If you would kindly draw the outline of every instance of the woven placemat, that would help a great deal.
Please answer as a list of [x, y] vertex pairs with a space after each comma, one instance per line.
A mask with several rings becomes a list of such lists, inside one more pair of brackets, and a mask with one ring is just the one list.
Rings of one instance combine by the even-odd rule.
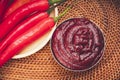
[[[1, 69], [0, 67], [0, 79], [3, 80], [120, 80], [120, 0], [77, 0], [77, 2], [66, 15], [59, 20], [58, 24], [59, 24], [64, 20], [74, 17], [85, 17], [91, 20], [97, 24], [103, 31], [105, 35], [106, 42], [106, 46], [104, 55], [102, 59], [99, 64], [90, 70], [89, 70], [85, 72], [74, 72], [66, 70], [59, 65], [54, 59], [51, 53], [50, 48], [50, 42], [41, 50], [34, 54], [28, 57], [20, 59], [15, 60], [11, 60], [5, 64]], [[73, 0], [68, 0], [68, 1], [58, 7], [60, 13], [61, 12], [65, 9], [65, 7], [71, 4]]]

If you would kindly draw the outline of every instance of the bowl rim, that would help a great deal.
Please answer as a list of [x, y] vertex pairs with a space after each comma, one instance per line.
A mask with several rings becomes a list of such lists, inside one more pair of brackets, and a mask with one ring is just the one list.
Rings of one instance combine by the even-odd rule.
[[52, 42], [53, 34], [50, 40], [50, 50], [54, 59], [60, 66], [66, 70], [76, 72], [84, 72], [90, 70], [96, 66], [99, 64], [97, 63], [101, 63], [100, 62], [103, 58], [104, 52], [105, 54], [106, 44], [106, 40], [105, 35], [103, 31], [100, 27], [100, 25], [99, 27], [97, 23], [94, 23], [96, 22], [88, 18], [82, 16], [80, 17], [74, 17], [68, 18], [66, 19], [59, 23], [61, 24], [57, 25], [57, 26], [53, 33], [54, 35], [54, 33], [59, 26], [66, 21], [71, 20], [69, 19], [82, 18], [86, 18], [87, 19], [96, 25], [97, 28], [101, 31], [103, 38], [104, 42], [104, 46], [102, 52], [100, 53], [102, 53], [100, 57], [96, 63], [90, 67], [82, 70], [71, 69], [67, 67], [64, 67], [66, 66], [62, 64], [56, 57], [53, 51], [52, 46]]

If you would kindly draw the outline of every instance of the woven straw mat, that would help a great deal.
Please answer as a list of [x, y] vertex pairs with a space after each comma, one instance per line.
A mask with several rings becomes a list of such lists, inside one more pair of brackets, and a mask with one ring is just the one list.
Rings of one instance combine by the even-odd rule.
[[[120, 0], [77, 0], [77, 1], [73, 6], [68, 12], [68, 13], [61, 18], [58, 23], [59, 24], [63, 21], [69, 18], [76, 17], [85, 17], [91, 20], [97, 24], [103, 31], [105, 36], [106, 41], [105, 52], [103, 57], [99, 64], [97, 65], [93, 68], [92, 69], [85, 72], [75, 72], [69, 71], [61, 67], [54, 59], [51, 52], [50, 47], [50, 42], [41, 50], [30, 56], [25, 58], [15, 60], [11, 60], [5, 64], [1, 69], [0, 67], [0, 79], [3, 80], [120, 80]], [[58, 8], [60, 13], [61, 12], [69, 5], [72, 4], [74, 0], [68, 0], [63, 4], [61, 4]]]

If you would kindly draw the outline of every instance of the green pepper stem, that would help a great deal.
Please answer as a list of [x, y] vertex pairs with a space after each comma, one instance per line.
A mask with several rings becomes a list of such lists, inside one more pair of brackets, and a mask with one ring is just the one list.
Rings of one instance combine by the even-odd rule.
[[67, 0], [49, 0], [49, 4], [52, 5], [55, 3], [64, 2]]
[[77, 5], [77, 0], [74, 0], [72, 5], [68, 6], [61, 14], [58, 15], [60, 16], [54, 17], [54, 21], [57, 22], [60, 18], [66, 14], [69, 9], [71, 9], [71, 7], [73, 7], [76, 3]]
[[58, 15], [60, 16], [54, 17], [54, 21], [57, 22], [60, 18], [66, 14], [71, 7], [72, 6], [68, 6], [61, 14]]
[[62, 3], [66, 1], [64, 0], [62, 0], [62, 1], [55, 5], [48, 9], [50, 10], [47, 10], [47, 13], [49, 14], [54, 10], [52, 9], [56, 9], [54, 8], [58, 6]]

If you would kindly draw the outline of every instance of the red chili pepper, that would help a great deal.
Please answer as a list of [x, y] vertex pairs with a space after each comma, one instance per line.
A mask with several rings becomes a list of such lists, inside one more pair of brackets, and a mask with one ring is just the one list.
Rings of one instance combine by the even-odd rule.
[[9, 4], [10, 0], [0, 0], [0, 22], [2, 22], [3, 16]]
[[35, 1], [33, 0], [15, 0], [13, 4], [9, 7], [5, 13], [4, 18], [4, 19], [8, 17], [6, 16], [8, 16], [18, 8], [31, 1]]
[[56, 18], [53, 18], [49, 17], [44, 19], [38, 23], [38, 24], [33, 27], [29, 29], [21, 35], [16, 38], [7, 48], [1, 55], [0, 53], [0, 67], [15, 55], [20, 51], [31, 43], [39, 38], [45, 34], [50, 30], [51, 30], [51, 29], [55, 24], [55, 22], [67, 12], [69, 8], [68, 8], [61, 14], [59, 14], [61, 15]]
[[33, 16], [30, 16], [25, 20], [19, 24], [5, 37], [0, 43], [0, 53], [2, 53], [5, 49], [8, 45], [9, 47], [9, 44], [13, 42], [15, 39], [16, 38], [23, 33], [32, 27], [34, 27], [35, 24], [39, 23], [42, 19], [47, 18], [52, 11], [55, 7], [61, 4], [61, 3], [58, 4], [52, 7], [46, 12], [38, 12], [34, 14], [31, 15]]
[[7, 46], [14, 41], [12, 40], [16, 40], [14, 39], [16, 38], [27, 30], [32, 27], [34, 27], [34, 25], [41, 21], [43, 19], [48, 17], [50, 15], [46, 12], [42, 12], [40, 13], [39, 11], [38, 13], [33, 15], [29, 18], [24, 21], [15, 27], [16, 28], [12, 30], [7, 36], [8, 37], [5, 37], [2, 41], [0, 45], [0, 53], [2, 53]]
[[38, 24], [27, 31], [18, 37], [17, 36], [17, 40], [16, 38], [13, 43], [9, 45], [9, 47], [1, 54], [0, 55], [0, 67], [7, 61], [21, 50], [29, 44], [37, 39], [48, 31], [53, 27], [55, 23], [53, 18], [47, 18], [43, 20]]
[[[36, 0], [38, 1], [31, 2], [26, 4], [22, 6], [16, 10], [9, 16], [6, 18], [0, 26], [1, 30], [0, 28], [0, 40], [1, 40], [13, 29], [16, 25], [17, 24], [26, 16], [35, 11], [42, 11], [40, 12], [48, 10], [51, 4], [53, 4], [51, 0], [50, 0], [50, 4], [49, 1], [45, 0]], [[60, 0], [52, 0], [55, 2], [60, 2]]]

